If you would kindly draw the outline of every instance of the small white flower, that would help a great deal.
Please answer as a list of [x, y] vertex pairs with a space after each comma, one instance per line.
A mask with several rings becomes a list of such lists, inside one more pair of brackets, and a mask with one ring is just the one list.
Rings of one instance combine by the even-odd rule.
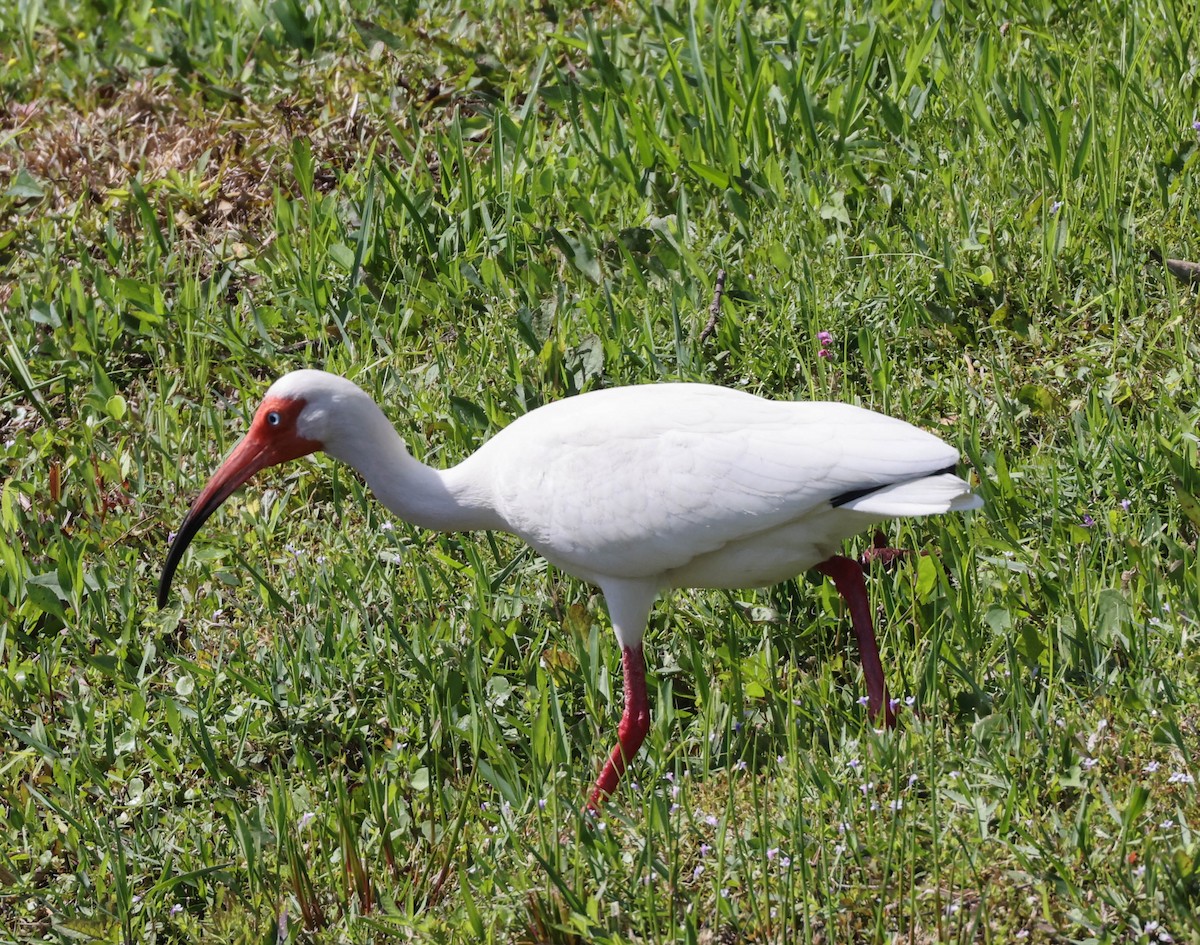
[[1173, 772], [1168, 779], [1168, 783], [1189, 784], [1194, 784], [1194, 776], [1187, 772], [1178, 771], [1180, 772]]
[[1089, 757], [1084, 757], [1082, 760], [1081, 765], [1084, 770], [1090, 770], [1096, 767], [1100, 763], [1097, 759]]
[[307, 811], [300, 816], [298, 823], [298, 828], [303, 829], [316, 818], [315, 812]]
[[1152, 760], [1145, 765], [1142, 769], [1143, 773], [1150, 774], [1157, 772], [1160, 768], [1160, 764], [1157, 760]]

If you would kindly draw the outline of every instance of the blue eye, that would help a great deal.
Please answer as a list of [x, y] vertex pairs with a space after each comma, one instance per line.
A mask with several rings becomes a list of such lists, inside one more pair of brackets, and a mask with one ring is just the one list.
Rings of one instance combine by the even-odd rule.
[[279, 413], [275, 411], [271, 411], [267, 413], [266, 418], [268, 425], [277, 426], [281, 423], [281, 418]]

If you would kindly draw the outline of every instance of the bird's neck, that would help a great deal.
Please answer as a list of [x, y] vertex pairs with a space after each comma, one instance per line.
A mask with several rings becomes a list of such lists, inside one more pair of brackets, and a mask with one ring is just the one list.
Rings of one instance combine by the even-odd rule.
[[403, 440], [382, 412], [376, 407], [371, 416], [363, 418], [337, 444], [326, 444], [326, 451], [357, 469], [377, 499], [395, 515], [417, 526], [442, 531], [451, 531], [502, 528], [504, 524], [495, 510], [490, 491], [484, 483], [479, 483], [462, 467], [441, 470], [425, 465], [410, 454]]

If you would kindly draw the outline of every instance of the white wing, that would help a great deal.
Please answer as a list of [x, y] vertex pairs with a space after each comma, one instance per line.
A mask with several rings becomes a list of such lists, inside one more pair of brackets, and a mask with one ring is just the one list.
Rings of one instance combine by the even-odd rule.
[[[966, 484], [954, 476], [934, 477], [958, 461], [958, 452], [934, 436], [904, 422], [846, 404], [777, 402], [710, 385], [661, 384], [598, 391], [548, 405], [520, 418], [486, 444], [460, 468], [492, 486], [496, 507], [510, 528], [550, 560], [585, 579], [653, 577], [686, 567], [693, 560], [787, 525], [790, 534], [810, 515], [815, 528], [829, 530], [831, 503], [842, 496], [847, 512], [868, 513], [876, 518], [937, 512], [963, 507]], [[849, 529], [838, 540], [861, 529], [868, 516], [846, 514]]]

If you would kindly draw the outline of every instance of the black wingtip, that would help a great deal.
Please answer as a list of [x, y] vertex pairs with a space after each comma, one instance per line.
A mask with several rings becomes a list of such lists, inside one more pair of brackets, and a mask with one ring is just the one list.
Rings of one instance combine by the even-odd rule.
[[[831, 500], [831, 506], [837, 508], [895, 484], [895, 481], [846, 492], [838, 495]], [[929, 478], [940, 475], [957, 473], [957, 462], [946, 467], [916, 478]]]

